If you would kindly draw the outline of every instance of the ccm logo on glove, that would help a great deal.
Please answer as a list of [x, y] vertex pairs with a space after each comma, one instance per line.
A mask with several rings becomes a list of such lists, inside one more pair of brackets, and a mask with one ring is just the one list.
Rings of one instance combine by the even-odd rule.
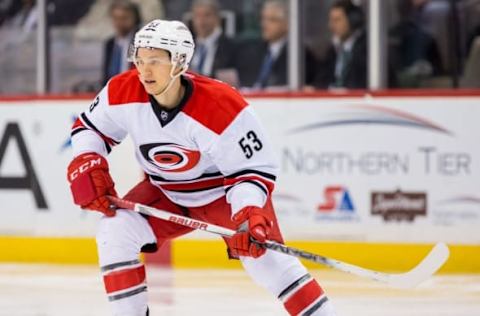
[[95, 158], [89, 161], [88, 161], [81, 165], [69, 175], [70, 177], [70, 182], [71, 182], [77, 178], [80, 173], [83, 173], [92, 168], [96, 166], [101, 166], [102, 162], [102, 157], [100, 157], [96, 159]]
[[94, 153], [86, 153], [74, 158], [68, 167], [67, 177], [70, 183], [70, 187], [75, 204], [80, 206], [84, 209], [98, 211], [103, 213], [107, 216], [114, 216], [116, 211], [111, 208], [111, 203], [107, 197], [109, 195], [118, 196], [114, 188], [114, 183], [109, 173], [109, 168], [106, 159], [98, 154]]

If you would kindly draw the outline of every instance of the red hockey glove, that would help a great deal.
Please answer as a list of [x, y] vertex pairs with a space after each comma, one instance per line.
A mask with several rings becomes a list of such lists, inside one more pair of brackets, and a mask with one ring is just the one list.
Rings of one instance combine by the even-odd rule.
[[249, 256], [257, 258], [263, 255], [266, 251], [266, 249], [251, 241], [253, 239], [259, 242], [265, 242], [268, 238], [273, 226], [273, 220], [262, 208], [252, 206], [245, 207], [233, 216], [233, 220], [237, 227], [238, 232], [231, 238], [231, 251], [233, 256]]
[[108, 163], [105, 158], [98, 154], [94, 153], [85, 153], [73, 159], [69, 165], [67, 173], [68, 179], [75, 204], [80, 206], [84, 209], [99, 211], [110, 217], [115, 215], [115, 210], [110, 208], [111, 203], [106, 196], [109, 195], [118, 196], [114, 188], [114, 183], [109, 173]]

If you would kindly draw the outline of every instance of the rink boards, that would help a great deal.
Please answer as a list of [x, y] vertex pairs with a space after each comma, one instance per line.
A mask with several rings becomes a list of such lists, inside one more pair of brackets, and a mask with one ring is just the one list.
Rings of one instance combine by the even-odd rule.
[[[249, 99], [265, 126], [276, 151], [280, 172], [274, 195], [275, 206], [285, 237], [292, 245], [368, 266], [396, 270], [410, 267], [428, 251], [429, 246], [437, 241], [444, 241], [453, 245], [452, 258], [443, 271], [456, 272], [480, 272], [480, 194], [478, 190], [480, 180], [478, 136], [480, 132], [480, 95], [420, 96], [407, 94], [394, 96], [328, 95], [317, 96], [295, 95], [282, 95]], [[69, 128], [76, 116], [91, 103], [88, 99], [53, 98], [36, 100], [13, 99], [0, 101], [0, 208], [2, 212], [0, 247], [7, 250], [0, 254], [0, 260], [9, 261], [95, 262], [94, 232], [98, 215], [80, 211], [72, 205], [64, 170], [71, 157], [69, 142]], [[203, 234], [195, 234], [173, 243], [161, 260], [182, 267], [238, 267], [237, 263], [225, 259], [223, 243]], [[131, 142], [126, 141], [114, 149], [110, 158], [112, 173], [120, 193], [124, 193], [142, 177], [135, 163]]]

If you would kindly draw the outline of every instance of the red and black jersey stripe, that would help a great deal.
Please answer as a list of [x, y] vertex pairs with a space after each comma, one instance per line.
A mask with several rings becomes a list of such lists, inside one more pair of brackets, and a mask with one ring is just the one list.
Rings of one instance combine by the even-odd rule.
[[106, 136], [101, 132], [98, 129], [88, 118], [85, 114], [86, 113], [82, 113], [79, 118], [75, 121], [72, 127], [71, 136], [72, 137], [78, 133], [85, 130], [90, 130], [94, 132], [101, 137], [105, 144], [106, 149], [108, 153], [110, 153], [113, 146], [118, 145], [120, 142], [117, 141], [107, 136]]
[[71, 129], [71, 135], [72, 137], [76, 134], [82, 131], [87, 130], [88, 130], [88, 127], [87, 129], [79, 118], [77, 118], [74, 123]]
[[223, 187], [224, 181], [224, 176], [219, 172], [214, 173], [206, 173], [196, 178], [189, 180], [172, 180], [163, 178], [159, 176], [153, 175], [149, 175], [150, 178], [163, 189], [165, 190], [182, 193], [187, 193], [203, 191], [215, 189]]
[[235, 186], [241, 183], [250, 183], [255, 185], [263, 191], [267, 196], [270, 195], [273, 190], [276, 178], [276, 176], [272, 174], [252, 169], [247, 169], [229, 175], [225, 177], [224, 184], [226, 192], [227, 192]]
[[103, 140], [107, 142], [110, 146], [119, 145], [117, 144], [121, 143], [107, 136], [100, 131], [88, 118], [85, 113], [82, 113], [80, 116], [81, 120], [83, 121], [86, 126], [95, 131], [98, 135], [102, 137]]
[[163, 189], [165, 190], [182, 193], [189, 193], [216, 189], [222, 186], [227, 192], [236, 185], [243, 183], [250, 183], [256, 186], [264, 192], [268, 196], [273, 190], [276, 177], [273, 175], [265, 172], [249, 169], [247, 170], [243, 170], [228, 176], [223, 176], [220, 172], [212, 173], [206, 173], [196, 178], [189, 180], [176, 180], [166, 179], [156, 175], [148, 175], [152, 180]]

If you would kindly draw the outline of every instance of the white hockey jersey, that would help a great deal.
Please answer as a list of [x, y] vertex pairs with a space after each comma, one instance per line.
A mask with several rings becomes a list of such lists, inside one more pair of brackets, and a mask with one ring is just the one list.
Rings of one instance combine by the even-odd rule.
[[75, 156], [88, 152], [95, 152], [105, 156], [128, 135], [132, 138], [135, 148], [137, 160], [154, 185], [160, 188], [174, 203], [188, 207], [192, 207], [205, 205], [225, 195], [232, 208], [233, 214], [245, 206], [252, 205], [262, 207], [273, 190], [278, 166], [274, 158], [270, 144], [252, 109], [238, 92], [222, 82], [193, 74], [182, 75], [182, 84], [186, 86], [185, 95], [178, 106], [170, 111], [164, 110], [153, 98], [147, 94], [138, 78], [137, 70], [131, 70], [112, 78], [98, 95], [88, 109], [80, 115], [72, 128], [72, 143]]

